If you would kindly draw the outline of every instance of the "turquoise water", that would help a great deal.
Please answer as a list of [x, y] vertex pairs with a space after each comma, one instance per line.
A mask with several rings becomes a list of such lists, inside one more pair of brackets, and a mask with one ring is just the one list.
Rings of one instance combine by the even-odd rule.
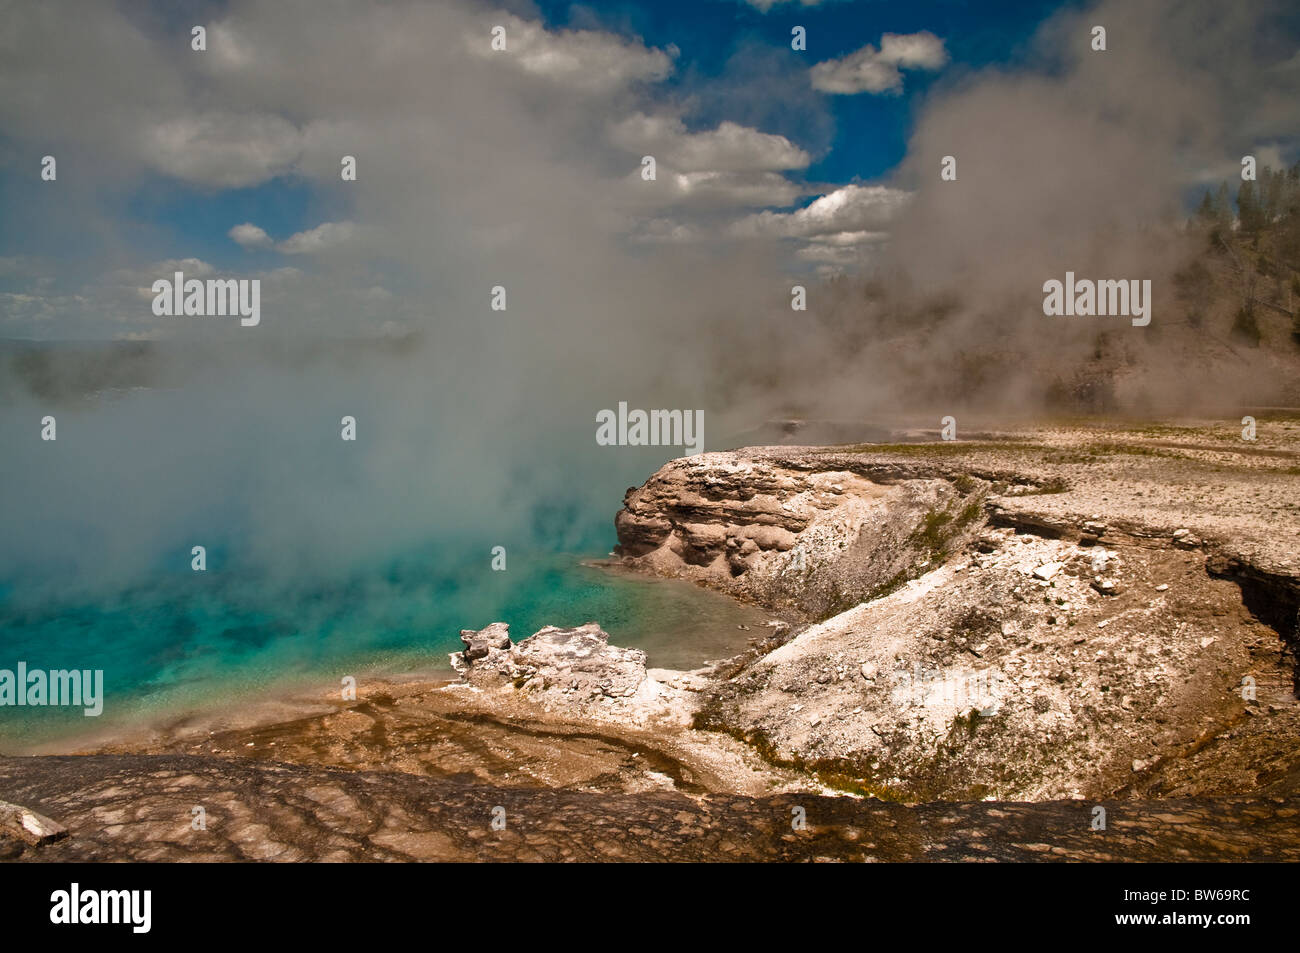
[[[543, 401], [521, 381], [480, 381], [474, 365], [455, 359], [369, 360], [349, 350], [347, 359], [306, 366], [236, 361], [162, 363], [175, 386], [138, 387], [57, 399], [58, 381], [81, 381], [81, 366], [44, 374], [40, 399], [13, 402], [0, 367], [0, 670], [103, 670], [106, 700], [102, 716], [88, 719], [79, 709], [0, 707], [0, 752], [156, 722], [171, 716], [228, 707], [364, 672], [425, 673], [447, 666], [461, 630], [504, 620], [517, 641], [544, 626], [600, 622], [617, 644], [644, 647], [653, 665], [686, 668], [735, 651], [767, 617], [688, 585], [634, 579], [582, 565], [606, 555], [615, 542], [612, 520], [626, 487], [638, 484], [676, 453], [669, 447], [602, 447], [595, 442], [593, 409], [614, 401], [547, 392]], [[58, 413], [58, 440], [43, 441], [37, 424], [47, 412]], [[356, 443], [342, 441], [338, 425], [345, 413], [361, 422]], [[206, 546], [206, 571], [191, 571], [191, 548]], [[507, 547], [507, 570], [492, 571], [492, 549]], [[648, 395], [645, 406], [670, 406]]]
[[305, 681], [336, 682], [342, 675], [379, 666], [395, 672], [449, 669], [447, 654], [460, 648], [459, 630], [505, 620], [516, 642], [546, 624], [569, 625], [598, 620], [617, 644], [646, 648], [651, 666], [688, 667], [738, 651], [768, 616], [686, 583], [636, 579], [588, 565], [577, 555], [510, 553], [506, 571], [491, 571], [489, 547], [476, 565], [453, 568], [430, 556], [413, 556], [368, 573], [324, 585], [269, 586], [260, 578], [216, 573], [175, 573], [152, 586], [89, 599], [51, 600], [30, 604], [11, 591], [0, 603], [1, 668], [14, 669], [20, 659], [31, 669], [103, 669], [106, 708], [99, 718], [86, 718], [80, 709], [0, 707], [0, 750], [13, 749], [169, 712], [196, 710]]

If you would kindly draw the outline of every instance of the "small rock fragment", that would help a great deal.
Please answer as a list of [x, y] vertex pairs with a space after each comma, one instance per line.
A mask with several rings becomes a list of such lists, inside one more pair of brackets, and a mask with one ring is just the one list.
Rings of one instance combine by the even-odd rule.
[[1049, 580], [1055, 576], [1062, 568], [1063, 564], [1059, 562], [1049, 562], [1038, 567], [1033, 570], [1033, 576], [1044, 581]]
[[1119, 594], [1122, 590], [1116, 580], [1110, 578], [1096, 579], [1092, 584], [1092, 588], [1103, 595], [1112, 596]]

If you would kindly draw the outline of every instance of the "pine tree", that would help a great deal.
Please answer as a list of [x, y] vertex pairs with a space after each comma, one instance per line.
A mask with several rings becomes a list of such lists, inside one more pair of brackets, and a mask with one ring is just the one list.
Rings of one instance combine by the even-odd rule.
[[1207, 189], [1199, 206], [1196, 213], [1197, 219], [1203, 223], [1208, 223], [1212, 221], [1216, 218], [1214, 206], [1210, 191]]
[[1253, 301], [1249, 301], [1237, 311], [1230, 333], [1236, 338], [1251, 346], [1259, 346], [1262, 336], [1255, 310]]
[[1238, 219], [1241, 231], [1251, 233], [1258, 231], [1261, 223], [1261, 214], [1254, 183], [1250, 181], [1244, 181], [1238, 190], [1237, 199]]
[[1214, 201], [1214, 209], [1217, 221], [1220, 226], [1226, 227], [1230, 225], [1232, 220], [1228, 186], [1226, 182], [1221, 182]]
[[1270, 225], [1279, 220], [1283, 214], [1286, 183], [1285, 173], [1280, 170], [1275, 171], [1266, 166], [1261, 184], [1262, 189], [1264, 224]]

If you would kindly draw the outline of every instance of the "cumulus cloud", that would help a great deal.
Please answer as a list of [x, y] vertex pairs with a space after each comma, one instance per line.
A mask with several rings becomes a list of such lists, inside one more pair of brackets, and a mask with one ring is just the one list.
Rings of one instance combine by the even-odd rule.
[[[803, 187], [782, 175], [781, 171], [806, 168], [812, 157], [785, 136], [767, 133], [726, 120], [713, 129], [690, 133], [681, 116], [636, 114], [612, 124], [609, 137], [615, 145], [638, 156], [644, 153], [656, 158], [656, 181], [643, 181], [639, 169], [625, 177], [625, 193], [633, 204], [652, 207], [677, 206], [705, 212], [725, 207], [749, 208], [790, 206], [807, 192]], [[680, 240], [684, 235], [695, 241], [704, 233], [699, 227], [678, 223], [671, 232]], [[640, 240], [663, 240], [652, 228], [633, 236]]]
[[337, 248], [350, 242], [360, 230], [353, 222], [340, 222], [325, 222], [311, 229], [301, 231], [278, 243], [261, 227], [251, 223], [237, 225], [229, 230], [228, 236], [243, 248], [272, 248], [284, 254], [313, 254]]
[[795, 252], [795, 257], [801, 261], [818, 263], [818, 274], [841, 273], [862, 264], [865, 253], [886, 245], [890, 233], [882, 231], [876, 232], [858, 231], [854, 232], [841, 232], [818, 236]]
[[819, 243], [812, 243], [800, 249], [795, 253], [795, 257], [812, 265], [814, 273], [820, 278], [830, 278], [836, 276], [852, 274], [860, 269], [867, 260], [867, 254], [872, 250], [872, 246], [868, 244], [850, 247], [836, 246]]
[[147, 131], [146, 157], [159, 171], [194, 184], [227, 188], [239, 188], [260, 184], [290, 170], [302, 154], [301, 133], [292, 123], [277, 115], [220, 112], [171, 119], [160, 122]]
[[646, 203], [685, 206], [705, 210], [728, 206], [747, 208], [792, 205], [804, 192], [803, 188], [779, 174], [768, 172], [727, 172], [713, 171], [678, 173], [660, 169], [657, 182], [642, 182], [638, 173], [629, 182], [629, 188], [637, 191]]
[[139, 276], [166, 277], [170, 278], [175, 271], [182, 271], [189, 277], [207, 277], [215, 274], [215, 268], [210, 264], [200, 259], [192, 257], [182, 259], [169, 259], [151, 264], [142, 270], [124, 270], [113, 273], [115, 277], [134, 277]]
[[348, 242], [357, 230], [352, 222], [326, 222], [314, 228], [297, 233], [276, 245], [276, 249], [286, 254], [312, 254], [336, 248]]
[[908, 199], [908, 192], [884, 186], [848, 185], [820, 197], [804, 208], [789, 213], [765, 211], [748, 216], [734, 223], [729, 230], [733, 236], [743, 238], [806, 238], [819, 236], [838, 235], [842, 242], [851, 242], [853, 236], [867, 236], [891, 223]]
[[662, 80], [672, 72], [672, 60], [667, 52], [648, 48], [642, 43], [604, 32], [587, 30], [547, 31], [541, 23], [506, 14], [492, 24], [505, 27], [506, 50], [493, 50], [491, 33], [482, 27], [464, 34], [465, 47], [470, 53], [558, 86], [594, 92], [602, 92], [623, 87], [633, 82]]
[[836, 94], [855, 94], [864, 92], [876, 94], [901, 92], [903, 85], [902, 70], [938, 70], [949, 60], [943, 41], [928, 30], [912, 34], [883, 34], [879, 50], [870, 44], [844, 57], [819, 63], [811, 69], [812, 86], [821, 91]]
[[269, 247], [272, 243], [270, 236], [260, 227], [250, 223], [244, 223], [233, 227], [228, 231], [228, 236], [243, 248], [254, 248]]
[[627, 150], [654, 155], [657, 160], [681, 172], [728, 172], [777, 171], [806, 168], [811, 160], [811, 156], [784, 136], [766, 133], [728, 121], [723, 121], [715, 129], [689, 133], [682, 119], [676, 116], [648, 116], [640, 113], [618, 122], [611, 131], [611, 140]]

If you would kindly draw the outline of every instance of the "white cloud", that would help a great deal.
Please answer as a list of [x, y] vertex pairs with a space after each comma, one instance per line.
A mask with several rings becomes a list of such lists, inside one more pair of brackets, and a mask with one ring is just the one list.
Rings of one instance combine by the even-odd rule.
[[260, 184], [292, 169], [302, 153], [301, 134], [293, 124], [278, 116], [263, 114], [206, 113], [198, 116], [175, 119], [155, 125], [146, 132], [145, 158], [160, 171], [194, 184], [231, 188], [240, 188]]
[[[151, 183], [159, 172], [205, 190], [244, 188], [289, 175], [330, 197], [328, 221], [271, 230], [252, 219], [229, 218], [217, 233], [241, 249], [278, 252], [302, 272], [266, 273], [263, 308], [270, 315], [275, 287], [295, 289], [275, 303], [276, 327], [352, 328], [360, 315], [438, 327], [452, 306], [433, 310], [426, 305], [428, 287], [447, 290], [456, 307], [479, 298], [474, 269], [486, 260], [516, 283], [534, 282], [532, 297], [579, 326], [557, 277], [571, 260], [603, 261], [601, 294], [622, 301], [629, 283], [644, 275], [646, 248], [629, 255], [626, 243], [662, 243], [664, 273], [693, 269], [689, 252], [678, 259], [667, 249], [691, 243], [729, 243], [728, 222], [766, 208], [791, 208], [811, 195], [797, 173], [810, 165], [810, 149], [764, 126], [791, 113], [766, 85], [720, 101], [708, 127], [691, 126], [692, 91], [655, 85], [674, 69], [672, 47], [652, 48], [637, 38], [593, 29], [557, 31], [462, 0], [393, 0], [380, 15], [342, 8], [303, 21], [261, 5], [236, 5], [209, 26], [207, 54], [169, 55], [174, 37], [152, 22], [130, 20], [110, 5], [94, 9], [95, 35], [130, 34], [135, 55], [126, 59], [51, 28], [46, 18], [23, 12], [15, 26], [24, 46], [41, 52], [15, 60], [0, 57], [0, 73], [20, 98], [0, 101], [0, 124], [33, 150], [64, 142], [90, 143], [104, 160], [92, 170], [95, 197]], [[81, 309], [59, 300], [60, 331], [97, 336], [102, 329], [146, 331], [157, 323], [148, 306], [152, 281], [178, 270], [199, 278], [249, 266], [228, 244], [229, 261], [168, 263], [120, 275], [117, 255], [102, 259], [93, 275], [83, 265], [54, 271], [51, 287], [40, 287], [34, 265], [5, 262], [23, 280], [4, 289], [53, 300], [58, 293], [88, 288], [98, 307]], [[115, 203], [85, 202], [99, 233], [132, 242], [136, 222], [117, 222]], [[791, 247], [746, 244], [736, 258], [787, 259]], [[364, 72], [338, 69], [362, 47], [379, 51]], [[659, 157], [657, 182], [641, 181], [639, 157], [648, 153]], [[358, 180], [341, 185], [339, 158], [358, 156]], [[824, 98], [805, 89], [798, 107], [829, 112]], [[491, 26], [507, 28], [507, 52], [491, 51]], [[36, 313], [35, 302], [7, 301], [10, 314]], [[655, 281], [638, 300], [649, 315], [655, 287], [674, 283]], [[75, 0], [48, 0], [53, 9], [76, 10]], [[377, 289], [358, 308], [357, 289]], [[432, 56], [433, 37], [451, 38]], [[185, 244], [164, 253], [183, 259]]]
[[228, 236], [243, 248], [254, 248], [269, 247], [272, 243], [270, 236], [260, 227], [249, 223], [245, 223], [233, 227], [229, 230]]
[[853, 241], [833, 241], [819, 240], [811, 242], [795, 252], [795, 257], [803, 261], [823, 263], [844, 267], [858, 263], [862, 259], [863, 250], [874, 245], [880, 245], [888, 240], [888, 233], [880, 232], [843, 233], [854, 237]]
[[838, 94], [874, 93], [899, 93], [903, 84], [901, 69], [936, 71], [949, 60], [942, 40], [927, 30], [913, 34], [883, 34], [879, 50], [870, 44], [842, 58], [816, 64], [811, 71], [812, 85], [820, 91]]
[[936, 70], [945, 65], [948, 59], [943, 40], [928, 31], [923, 31], [913, 34], [883, 34], [878, 56], [881, 60], [893, 63], [904, 69], [917, 69]]
[[871, 234], [888, 225], [907, 201], [909, 193], [888, 187], [848, 185], [820, 197], [806, 207], [789, 213], [765, 211], [747, 217], [733, 224], [728, 231], [732, 236], [742, 238], [796, 238], [829, 237], [828, 240], [844, 242], [846, 237], [861, 236], [868, 241]]
[[649, 116], [638, 113], [618, 123], [611, 131], [611, 139], [622, 148], [655, 156], [657, 160], [681, 172], [726, 171], [774, 171], [805, 168], [811, 161], [810, 155], [783, 136], [765, 133], [726, 120], [713, 130], [689, 133], [681, 119], [673, 116]]
[[[664, 188], [655, 195], [664, 197], [666, 204], [687, 204], [699, 207], [737, 206], [746, 207], [786, 206], [793, 204], [805, 192], [802, 188], [778, 173], [768, 172], [754, 172], [748, 173], [712, 171], [678, 173], [659, 169], [659, 182]], [[635, 176], [637, 188], [653, 187], [655, 183], [643, 183], [638, 172]]]
[[732, 224], [727, 231], [734, 238], [808, 240], [794, 255], [798, 260], [818, 264], [817, 274], [835, 274], [861, 262], [867, 249], [888, 242], [889, 232], [882, 230], [894, 219], [909, 197], [909, 193], [885, 187], [848, 185], [822, 196], [806, 207], [790, 213], [763, 212], [749, 216]]
[[611, 33], [580, 30], [574, 31], [548, 32], [540, 22], [524, 20], [512, 15], [504, 15], [492, 24], [505, 27], [506, 50], [492, 50], [492, 36], [487, 29], [466, 34], [464, 39], [467, 49], [477, 57], [491, 57], [496, 62], [558, 85], [578, 90], [598, 92], [622, 88], [634, 82], [663, 80], [672, 72], [672, 58], [664, 51], [646, 48], [640, 41], [629, 41]]
[[63, 297], [50, 298], [22, 293], [0, 292], [0, 327], [9, 324], [16, 326], [47, 321], [58, 315], [61, 306], [66, 306], [68, 299]]
[[[199, 259], [191, 257], [182, 259], [169, 259], [155, 263], [147, 267], [143, 273], [147, 276], [171, 278], [172, 274], [177, 271], [184, 272], [187, 277], [206, 277], [215, 273], [213, 266]], [[121, 275], [140, 274], [136, 272], [117, 272]]]
[[320, 252], [342, 245], [352, 238], [356, 229], [352, 222], [331, 223], [327, 222], [314, 228], [297, 233], [276, 245], [276, 249], [286, 254], [308, 254]]

